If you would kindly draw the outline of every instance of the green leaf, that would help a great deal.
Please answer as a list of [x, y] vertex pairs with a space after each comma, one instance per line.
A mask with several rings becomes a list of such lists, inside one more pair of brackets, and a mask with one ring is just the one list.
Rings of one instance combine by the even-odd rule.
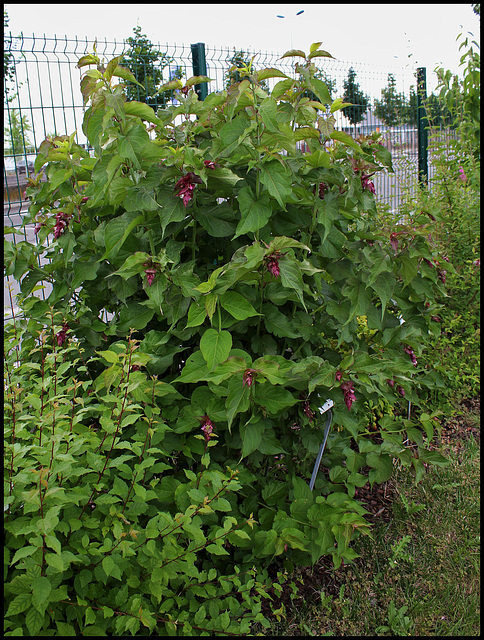
[[259, 114], [265, 126], [268, 131], [273, 131], [278, 132], [280, 128], [280, 124], [277, 118], [278, 114], [277, 103], [274, 98], [267, 98], [263, 100], [259, 108]]
[[37, 636], [43, 625], [45, 616], [44, 612], [40, 613], [35, 607], [31, 607], [27, 612], [25, 619], [25, 622], [31, 636]]
[[291, 79], [286, 79], [288, 80], [283, 80], [278, 82], [271, 93], [271, 97], [277, 100], [279, 98], [287, 91], [291, 89], [295, 81]]
[[209, 76], [205, 76], [199, 75], [201, 76], [193, 76], [186, 80], [185, 86], [190, 87], [191, 87], [197, 84], [203, 83], [207, 83], [212, 81], [214, 80], [208, 77]]
[[163, 233], [164, 233], [166, 228], [170, 223], [181, 222], [188, 216], [187, 211], [180, 198], [169, 193], [163, 192], [158, 198], [158, 202], [161, 206], [159, 213], [160, 220]]
[[13, 565], [19, 560], [23, 558], [27, 557], [31, 555], [36, 551], [37, 551], [37, 547], [31, 546], [26, 546], [19, 549], [17, 550], [12, 560], [11, 565]]
[[384, 312], [388, 303], [391, 299], [394, 291], [395, 283], [395, 278], [393, 273], [383, 272], [376, 277], [375, 281], [371, 284], [371, 288], [376, 292], [382, 303], [381, 318], [383, 319]]
[[14, 599], [10, 604], [7, 611], [6, 616], [12, 616], [21, 613], [30, 607], [32, 599], [31, 593], [22, 593], [17, 595]]
[[72, 175], [72, 169], [59, 169], [53, 173], [53, 175], [49, 177], [50, 188], [53, 192], [55, 190]]
[[438, 452], [421, 448], [419, 448], [419, 457], [421, 461], [429, 464], [433, 464], [442, 467], [448, 466], [450, 463], [449, 459], [446, 458]]
[[254, 401], [261, 406], [263, 406], [269, 414], [276, 415], [285, 409], [297, 403], [298, 399], [294, 397], [290, 391], [280, 386], [274, 386], [268, 383], [255, 385]]
[[248, 410], [250, 405], [249, 394], [249, 387], [243, 384], [242, 374], [240, 377], [232, 377], [229, 383], [229, 393], [226, 400], [227, 419], [229, 428], [230, 431], [233, 420], [237, 413], [243, 413]]
[[[318, 98], [323, 105], [327, 105], [331, 104], [332, 100], [327, 86], [324, 82], [316, 78], [311, 78], [309, 85]], [[315, 57], [313, 56], [319, 55], [316, 51], [312, 54], [310, 54], [310, 57]], [[328, 53], [327, 56], [332, 57]], [[321, 52], [324, 54], [325, 52]]]
[[206, 362], [209, 371], [213, 371], [217, 366], [217, 365], [228, 359], [232, 346], [232, 337], [230, 333], [226, 331], [221, 331], [219, 332], [212, 328], [208, 328], [204, 333], [200, 341], [200, 350]]
[[278, 337], [284, 337], [297, 338], [301, 335], [294, 329], [287, 316], [279, 311], [276, 306], [269, 303], [264, 303], [262, 310], [264, 323], [267, 331]]
[[240, 427], [240, 434], [242, 441], [242, 457], [245, 457], [257, 449], [262, 439], [264, 431], [264, 426], [262, 422], [259, 418], [254, 419], [252, 418], [246, 424]]
[[110, 221], [106, 226], [104, 234], [104, 238], [106, 250], [104, 255], [97, 262], [105, 261], [107, 258], [111, 259], [117, 255], [129, 235], [137, 225], [141, 224], [144, 220], [144, 215], [137, 215], [138, 212], [130, 211]]
[[405, 287], [416, 277], [418, 270], [418, 262], [416, 258], [410, 258], [408, 255], [404, 254], [399, 256], [400, 257], [400, 261], [403, 279], [404, 287]]
[[269, 78], [290, 78], [285, 73], [278, 69], [270, 67], [257, 71], [257, 81], [260, 82]]
[[140, 165], [138, 156], [141, 156], [143, 148], [150, 140], [149, 135], [143, 125], [135, 125], [128, 130], [125, 136], [121, 136], [118, 141], [118, 152], [121, 157], [132, 161], [136, 168], [140, 169]]
[[292, 49], [282, 54], [281, 59], [288, 57], [299, 57], [306, 58], [306, 54], [301, 50], [298, 50]]
[[342, 289], [343, 295], [351, 300], [351, 306], [349, 316], [344, 323], [343, 326], [347, 324], [357, 316], [367, 315], [366, 314], [371, 302], [371, 298], [369, 293], [366, 289], [365, 284], [355, 277], [349, 277]]
[[388, 480], [391, 476], [393, 472], [393, 462], [391, 457], [387, 454], [381, 454], [377, 452], [369, 452], [366, 456], [366, 463], [372, 468], [369, 473], [369, 478], [371, 485], [375, 482], [379, 484]]
[[52, 588], [51, 582], [48, 578], [44, 576], [36, 577], [32, 582], [32, 604], [37, 610], [43, 614], [47, 605]]
[[361, 148], [355, 140], [348, 134], [344, 132], [340, 131], [334, 131], [330, 134], [330, 138], [339, 141], [348, 146], [360, 152]]
[[144, 88], [144, 86], [139, 82], [137, 80], [133, 73], [127, 69], [118, 65], [113, 71], [113, 75], [137, 84], [141, 87]]
[[304, 285], [302, 275], [298, 264], [293, 260], [291, 260], [286, 257], [279, 260], [279, 264], [281, 283], [284, 287], [294, 289], [302, 304], [307, 311], [306, 306], [304, 301], [303, 290]]
[[272, 211], [267, 194], [263, 194], [259, 199], [256, 199], [250, 187], [245, 185], [238, 193], [237, 198], [241, 214], [241, 219], [237, 226], [233, 240], [241, 235], [248, 233], [257, 231], [265, 226], [271, 217]]
[[65, 569], [64, 561], [60, 555], [54, 554], [48, 553], [50, 554], [46, 554], [45, 559], [48, 565], [60, 572], [63, 572]]
[[156, 116], [155, 112], [150, 106], [145, 103], [140, 102], [132, 100], [128, 102], [124, 102], [124, 109], [126, 114], [136, 116], [142, 119], [155, 124], [159, 124], [162, 122]]
[[140, 303], [130, 301], [127, 306], [122, 308], [119, 317], [119, 321], [117, 325], [118, 330], [124, 332], [129, 331], [130, 328], [139, 330], [144, 329], [155, 313], [154, 309], [150, 309]]
[[[114, 561], [111, 555], [108, 555], [103, 558], [102, 563], [102, 567], [107, 576], [111, 575], [114, 569], [115, 565]], [[95, 622], [95, 617], [94, 620], [86, 621], [87, 622]]]
[[308, 56], [308, 59], [311, 59], [315, 57], [325, 57], [334, 58], [331, 54], [323, 50], [314, 50], [313, 52], [312, 50]]
[[344, 102], [343, 103], [343, 99], [339, 97], [334, 100], [331, 105], [331, 113], [335, 113], [334, 112], [343, 108], [347, 106], [352, 106], [352, 103]]
[[207, 316], [207, 312], [204, 306], [192, 301], [188, 313], [187, 323], [186, 326], [191, 327], [200, 326], [204, 321]]
[[244, 116], [237, 116], [232, 120], [223, 125], [219, 131], [218, 134], [221, 144], [221, 148], [218, 150], [217, 154], [220, 158], [228, 155], [236, 148], [246, 132], [246, 131], [250, 124], [250, 120]]
[[244, 297], [235, 291], [228, 291], [219, 297], [221, 306], [233, 316], [236, 320], [244, 320], [249, 317], [260, 315]]
[[285, 210], [285, 204], [292, 193], [292, 183], [290, 173], [276, 160], [272, 160], [262, 165], [260, 169], [260, 180], [262, 184], [266, 186], [271, 196], [275, 198], [281, 207]]

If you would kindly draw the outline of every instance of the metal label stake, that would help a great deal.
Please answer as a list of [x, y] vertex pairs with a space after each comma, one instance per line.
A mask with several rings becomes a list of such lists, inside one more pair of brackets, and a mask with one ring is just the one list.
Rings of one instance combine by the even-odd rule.
[[309, 486], [311, 491], [313, 490], [316, 479], [319, 469], [322, 457], [326, 443], [330, 428], [332, 420], [332, 413], [331, 409], [335, 403], [333, 401], [328, 399], [319, 409], [321, 414], [328, 412], [328, 417], [324, 432], [323, 441], [321, 445], [316, 459], [311, 478]]

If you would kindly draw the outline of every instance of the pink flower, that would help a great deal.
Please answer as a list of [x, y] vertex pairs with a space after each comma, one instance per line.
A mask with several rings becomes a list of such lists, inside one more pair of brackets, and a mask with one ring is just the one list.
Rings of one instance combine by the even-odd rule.
[[279, 259], [280, 253], [276, 252], [268, 256], [266, 263], [267, 270], [271, 273], [272, 276], [277, 277], [280, 275], [280, 271], [278, 257]]
[[244, 372], [243, 377], [243, 386], [248, 385], [246, 386], [251, 387], [254, 381], [256, 374], [255, 370], [250, 369], [246, 369]]
[[156, 274], [156, 269], [150, 268], [151, 269], [146, 269], [145, 272], [147, 280], [149, 286], [151, 286]]
[[308, 400], [305, 400], [303, 403], [303, 411], [310, 421], [312, 421], [314, 417], [314, 414], [310, 408], [310, 405]]
[[416, 366], [417, 366], [417, 361], [414, 353], [412, 348], [408, 346], [404, 346], [403, 349], [405, 353], [407, 353], [410, 357], [413, 365]]
[[340, 381], [342, 377], [342, 375], [341, 371], [338, 370], [335, 375], [336, 381]]
[[393, 379], [388, 379], [387, 382], [391, 388], [394, 388], [395, 382]]
[[186, 207], [189, 201], [193, 199], [193, 192], [196, 184], [202, 184], [201, 178], [192, 172], [189, 172], [178, 181], [175, 186], [174, 190], [176, 195], [182, 197], [183, 203]]
[[69, 325], [66, 323], [64, 323], [62, 328], [61, 331], [56, 334], [56, 338], [58, 346], [62, 346], [66, 339], [67, 335], [66, 336], [68, 329], [69, 331]]
[[56, 223], [54, 227], [54, 238], [56, 239], [60, 237], [65, 231], [65, 229], [69, 221], [72, 217], [72, 215], [66, 214], [62, 212], [58, 212], [56, 215]]
[[398, 248], [398, 243], [397, 234], [395, 233], [391, 233], [390, 236], [390, 244], [394, 250], [396, 256]]
[[473, 263], [474, 266], [479, 267], [480, 267], [480, 259], [476, 259]]
[[213, 432], [214, 425], [207, 415], [205, 415], [199, 419], [202, 424], [201, 425], [201, 429], [204, 433], [204, 436], [207, 443], [210, 439], [211, 435]]
[[213, 170], [218, 166], [215, 162], [206, 160], [204, 162], [205, 167], [209, 168]]
[[465, 173], [463, 168], [460, 165], [459, 168], [459, 179], [464, 183], [468, 182], [467, 181], [467, 177]]
[[375, 191], [374, 183], [368, 179], [375, 174], [371, 174], [367, 175], [363, 174], [361, 178], [362, 187], [367, 190], [369, 190], [372, 194], [376, 194], [376, 189]]
[[328, 190], [328, 185], [324, 183], [319, 183], [319, 185], [318, 194], [321, 199], [323, 199], [324, 195]]
[[353, 384], [351, 381], [348, 381], [343, 383], [340, 387], [344, 394], [344, 400], [348, 410], [350, 410], [352, 405], [355, 400], [356, 402], [356, 397], [354, 393]]

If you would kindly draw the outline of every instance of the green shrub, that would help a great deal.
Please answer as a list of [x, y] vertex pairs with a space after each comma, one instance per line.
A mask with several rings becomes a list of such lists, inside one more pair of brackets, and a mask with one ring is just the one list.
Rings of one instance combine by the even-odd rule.
[[[5, 242], [6, 273], [21, 281], [22, 323], [16, 325], [18, 350], [7, 348], [6, 468], [7, 478], [6, 603], [9, 634], [27, 628], [30, 633], [188, 634], [195, 628], [207, 633], [246, 633], [259, 614], [267, 567], [279, 558], [285, 572], [331, 554], [336, 567], [355, 558], [351, 540], [370, 533], [364, 507], [354, 498], [356, 487], [387, 481], [396, 459], [420, 480], [428, 463], [446, 464], [444, 458], [426, 448], [434, 433], [434, 412], [409, 421], [402, 410], [408, 400], [419, 405], [419, 393], [438, 384], [438, 375], [426, 369], [420, 355], [439, 330], [424, 303], [444, 294], [444, 285], [428, 263], [442, 258], [428, 241], [429, 219], [423, 215], [417, 226], [384, 228], [379, 224], [371, 175], [392, 163], [377, 133], [357, 141], [334, 128], [333, 112], [346, 106], [340, 98], [332, 102], [325, 84], [315, 76], [314, 57], [329, 55], [314, 44], [308, 57], [296, 50], [285, 54], [298, 58], [295, 81], [276, 69], [243, 70], [244, 80], [200, 102], [191, 87], [208, 79], [173, 80], [161, 89], [177, 90], [180, 103], [154, 113], [146, 104], [126, 101], [115, 77], [134, 80], [116, 57], [104, 67], [94, 54], [80, 59], [79, 66], [93, 65], [80, 82], [88, 107], [82, 128], [94, 150], [93, 157], [74, 143], [74, 135], [44, 140], [35, 163], [36, 173], [46, 164], [47, 182], [33, 181], [27, 192], [31, 200], [27, 222], [36, 222], [39, 244]], [[327, 398], [333, 401], [333, 425], [313, 492], [308, 485], [326, 419], [318, 409]], [[46, 280], [54, 288], [45, 302], [34, 295]], [[258, 83], [280, 77], [269, 95]], [[369, 431], [368, 408], [378, 411]], [[306, 141], [310, 151], [303, 154], [296, 143]], [[38, 268], [37, 257], [50, 259]]]

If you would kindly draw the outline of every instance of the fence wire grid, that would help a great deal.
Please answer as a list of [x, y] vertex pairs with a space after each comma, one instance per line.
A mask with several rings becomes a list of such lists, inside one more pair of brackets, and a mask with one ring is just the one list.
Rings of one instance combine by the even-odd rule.
[[[87, 146], [87, 141], [81, 127], [85, 109], [80, 88], [80, 81], [83, 70], [75, 67], [81, 57], [96, 50], [98, 56], [107, 62], [112, 57], [129, 55], [130, 45], [126, 40], [113, 41], [78, 38], [35, 36], [15, 36], [4, 34], [4, 56], [11, 61], [14, 73], [4, 79], [4, 226], [21, 227], [23, 214], [28, 210], [28, 203], [23, 198], [28, 174], [33, 172], [33, 165], [39, 145], [49, 135], [69, 135], [76, 131], [76, 143]], [[369, 98], [368, 110], [359, 124], [353, 125], [341, 111], [337, 112], [336, 128], [354, 135], [367, 134], [378, 129], [384, 136], [385, 142], [393, 157], [394, 174], [383, 173], [374, 178], [378, 200], [389, 205], [390, 210], [396, 212], [408, 193], [418, 187], [418, 168], [417, 128], [408, 124], [390, 128], [375, 116], [374, 99], [381, 100], [381, 90], [387, 86], [390, 73], [395, 78], [399, 94], [409, 95], [411, 87], [416, 88], [415, 69], [409, 67], [378, 67], [357, 62], [347, 62], [329, 58], [317, 58], [313, 61], [330, 85], [332, 98], [342, 97], [349, 70], [353, 69], [359, 89]], [[188, 78], [195, 74], [192, 45], [158, 44], [154, 48], [165, 55], [155, 66], [161, 73], [162, 83], [174, 77]], [[207, 75], [213, 80], [208, 84], [208, 92], [226, 89], [227, 75], [239, 50], [213, 47], [204, 44]], [[276, 67], [292, 78], [296, 75], [294, 58], [281, 58], [282, 53], [262, 53], [243, 50], [243, 60], [253, 59], [254, 68]], [[160, 93], [147, 102], [154, 108], [164, 106], [166, 98]], [[14, 128], [21, 131], [24, 142], [21, 149], [15, 148]], [[11, 307], [8, 281], [4, 283], [4, 307]], [[26, 227], [22, 230], [24, 239], [35, 242], [34, 230]], [[270, 91], [279, 79], [269, 79], [266, 83]], [[430, 161], [428, 172], [430, 185], [432, 178], [432, 165]], [[12, 282], [14, 294], [18, 289], [18, 283]]]

